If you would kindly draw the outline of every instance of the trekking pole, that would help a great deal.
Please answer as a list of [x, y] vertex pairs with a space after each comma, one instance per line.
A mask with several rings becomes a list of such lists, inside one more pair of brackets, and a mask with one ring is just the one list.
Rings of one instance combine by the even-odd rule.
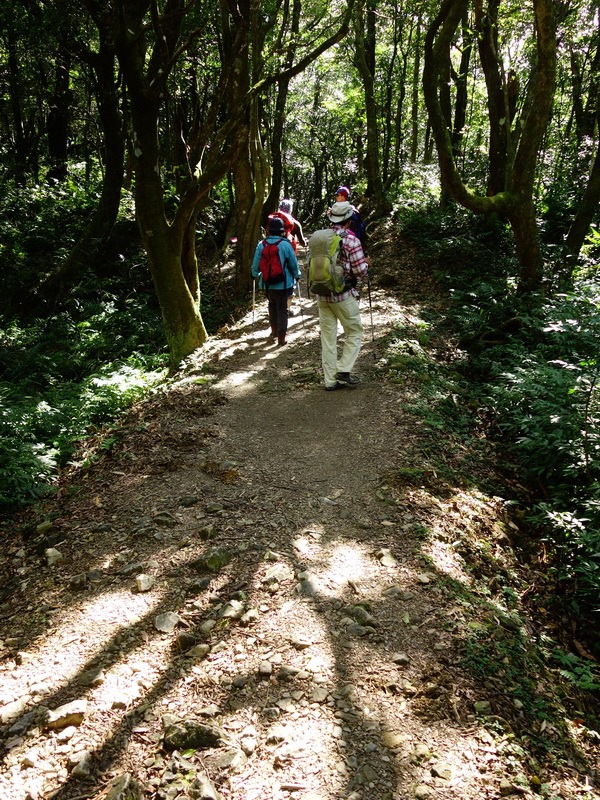
[[370, 279], [367, 274], [367, 286], [369, 302], [370, 312], [371, 325], [372, 337], [372, 341], [374, 341], [374, 331], [373, 318], [372, 303], [371, 294]]
[[252, 331], [254, 334], [255, 324], [255, 303], [256, 285], [256, 281], [253, 277], [252, 285], [253, 283], [252, 296]]
[[304, 330], [304, 316], [302, 302], [302, 297], [300, 287], [300, 283], [299, 279], [296, 283], [298, 293], [301, 316], [302, 326]]

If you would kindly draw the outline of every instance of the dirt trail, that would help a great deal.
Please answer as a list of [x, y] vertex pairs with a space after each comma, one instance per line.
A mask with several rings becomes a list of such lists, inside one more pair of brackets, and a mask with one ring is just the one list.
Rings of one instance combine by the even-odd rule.
[[[3, 769], [0, 779], [1, 800], [96, 798], [127, 774], [129, 783], [119, 796], [163, 799], [300, 800], [399, 800], [407, 798], [479, 799], [511, 795], [536, 797], [543, 782], [548, 798], [579, 797], [591, 772], [579, 763], [541, 766], [501, 726], [512, 689], [470, 674], [464, 667], [465, 633], [477, 612], [464, 597], [478, 588], [455, 544], [465, 530], [484, 530], [500, 562], [514, 557], [497, 525], [503, 503], [470, 476], [469, 485], [438, 492], [396, 481], [400, 470], [413, 471], [433, 449], [444, 459], [445, 435], [432, 435], [408, 409], [419, 386], [387, 380], [384, 367], [385, 337], [395, 326], [417, 322], [428, 298], [415, 295], [421, 278], [416, 272], [402, 302], [380, 289], [373, 293], [373, 337], [368, 306], [363, 299], [365, 342], [356, 370], [364, 380], [359, 388], [326, 394], [319, 375], [319, 344], [315, 305], [306, 301], [291, 321], [288, 345], [280, 349], [268, 341], [264, 302], [190, 361], [180, 380], [130, 414], [121, 443], [93, 469], [76, 477], [77, 493], [66, 487], [60, 501], [39, 509], [36, 522], [51, 521], [8, 548], [2, 561], [19, 582], [0, 610], [3, 625], [0, 712]], [[52, 723], [47, 714], [71, 701], [81, 705], [71, 718]], [[491, 697], [499, 734], [494, 736], [478, 714]], [[60, 553], [56, 565], [47, 565], [50, 546]], [[449, 588], [454, 582], [465, 586], [463, 600]]]

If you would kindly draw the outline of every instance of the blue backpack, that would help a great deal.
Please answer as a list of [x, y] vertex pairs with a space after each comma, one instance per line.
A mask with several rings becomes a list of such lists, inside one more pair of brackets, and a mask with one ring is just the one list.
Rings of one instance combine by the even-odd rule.
[[350, 224], [349, 228], [359, 239], [363, 246], [365, 241], [366, 235], [366, 226], [361, 217], [360, 213], [355, 209], [352, 215]]

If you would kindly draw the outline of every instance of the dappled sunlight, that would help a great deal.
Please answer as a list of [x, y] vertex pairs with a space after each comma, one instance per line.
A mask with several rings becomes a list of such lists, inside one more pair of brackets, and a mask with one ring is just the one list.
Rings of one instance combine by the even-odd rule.
[[256, 375], [259, 370], [258, 368], [252, 371], [234, 372], [229, 373], [223, 380], [215, 383], [216, 388], [233, 390], [236, 395], [241, 395], [247, 392], [252, 391], [256, 388], [251, 381]]
[[[206, 775], [220, 795], [232, 800], [362, 800], [499, 796], [499, 764], [513, 782], [512, 762], [502, 759], [502, 741], [488, 733], [475, 704], [485, 699], [498, 720], [506, 714], [505, 697], [463, 666], [465, 646], [476, 623], [495, 625], [512, 622], [485, 571], [481, 583], [469, 559], [475, 552], [495, 568], [502, 554], [499, 499], [448, 485], [452, 473], [429, 468], [428, 449], [443, 435], [419, 439], [423, 427], [408, 407], [420, 384], [385, 381], [380, 370], [390, 338], [402, 336], [401, 326], [427, 330], [418, 303], [405, 307], [381, 292], [372, 292], [372, 320], [366, 291], [360, 301], [366, 338], [359, 368], [364, 386], [335, 396], [312, 391], [319, 372], [319, 328], [315, 305], [290, 319], [286, 347], [269, 340], [265, 301], [194, 354], [169, 397], [140, 422], [137, 442], [125, 439], [122, 456], [99, 464], [88, 498], [61, 506], [61, 540], [74, 558], [73, 572], [95, 574], [79, 591], [65, 573], [45, 573], [62, 610], [20, 647], [20, 661], [7, 669], [9, 688], [0, 700], [24, 702], [25, 713], [75, 700], [87, 702], [86, 717], [66, 735], [41, 728], [12, 738], [0, 780], [0, 798], [31, 776], [32, 797], [93, 797], [91, 780], [104, 790], [109, 775], [127, 771], [139, 779], [147, 797], [193, 796], [193, 776]], [[224, 738], [206, 747], [187, 741], [173, 753], [165, 733], [170, 725], [183, 729], [187, 722], [220, 730]], [[92, 752], [93, 777], [80, 780], [67, 760], [83, 748]], [[55, 764], [54, 775], [28, 768], [33, 740], [39, 761]], [[156, 579], [147, 592], [136, 591], [134, 566]], [[158, 612], [170, 611], [175, 626], [156, 630]], [[474, 595], [484, 593], [488, 618], [478, 618]]]
[[358, 581], [368, 573], [371, 560], [367, 551], [356, 543], [340, 542], [329, 542], [328, 550], [327, 563], [319, 573], [320, 577], [333, 596], [337, 593], [339, 589], [350, 582]]
[[445, 575], [464, 584], [465, 586], [472, 587], [474, 582], [472, 577], [468, 574], [464, 567], [464, 560], [459, 556], [453, 543], [442, 540], [436, 536], [423, 546], [423, 552], [430, 557], [432, 565], [440, 574]]
[[127, 589], [102, 594], [71, 608], [68, 615], [59, 617], [44, 636], [40, 637], [30, 649], [25, 649], [21, 655], [21, 665], [12, 672], [11, 694], [30, 691], [34, 680], [38, 699], [51, 696], [74, 680], [95, 657], [105, 652], [107, 648], [132, 627], [137, 625], [163, 601], [162, 594], [157, 592], [151, 594], [135, 594]]

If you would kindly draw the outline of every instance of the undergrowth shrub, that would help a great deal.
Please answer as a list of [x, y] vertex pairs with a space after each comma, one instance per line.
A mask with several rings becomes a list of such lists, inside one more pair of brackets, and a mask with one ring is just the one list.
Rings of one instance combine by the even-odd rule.
[[0, 312], [2, 316], [0, 334], [0, 508], [13, 509], [38, 498], [52, 489], [61, 468], [67, 465], [82, 438], [110, 424], [166, 373], [167, 356], [159, 308], [146, 271], [136, 269], [144, 255], [130, 246], [131, 236], [123, 237], [111, 257], [104, 259], [101, 275], [87, 271], [61, 307], [47, 317], [24, 322], [15, 316], [13, 298], [18, 300], [45, 275], [80, 234], [98, 199], [94, 188], [72, 179], [57, 187], [7, 188], [0, 201], [0, 212], [6, 222], [0, 232]]
[[424, 246], [424, 255], [435, 263], [437, 275], [451, 293], [452, 301], [449, 313], [463, 348], [462, 369], [477, 382], [481, 415], [488, 420], [490, 435], [500, 438], [519, 466], [519, 480], [536, 489], [539, 499], [528, 511], [528, 520], [546, 540], [553, 558], [552, 567], [564, 591], [564, 599], [581, 612], [600, 608], [600, 398], [598, 388], [600, 376], [600, 286], [589, 268], [568, 294], [525, 296], [515, 291], [517, 270], [508, 233], [499, 223], [476, 219], [458, 208], [408, 217], [403, 231]]

